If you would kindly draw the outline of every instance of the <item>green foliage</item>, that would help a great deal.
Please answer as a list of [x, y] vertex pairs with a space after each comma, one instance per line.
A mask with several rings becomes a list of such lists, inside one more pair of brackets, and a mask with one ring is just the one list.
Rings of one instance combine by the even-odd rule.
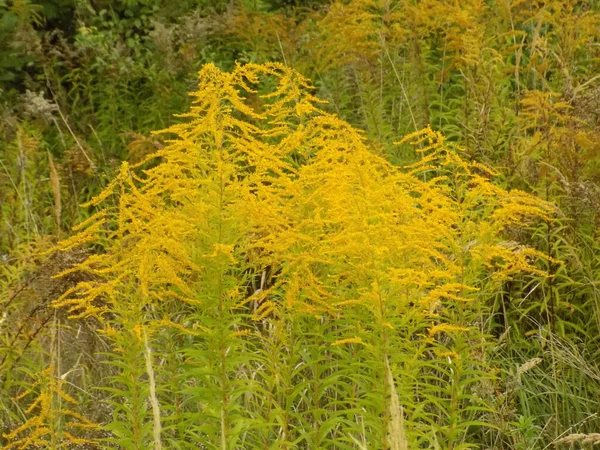
[[[471, 448], [522, 449], [585, 445], [597, 442], [599, 385], [598, 346], [599, 101], [598, 1], [551, 0], [498, 2], [425, 0], [304, 2], [254, 1], [0, 1], [0, 287], [0, 422], [6, 435], [33, 417], [25, 411], [42, 389], [16, 400], [45, 369], [63, 380], [82, 417], [105, 426], [105, 437], [82, 434], [106, 448]], [[49, 243], [65, 238], [62, 252], [45, 261], [37, 256]], [[48, 304], [66, 292], [58, 303], [71, 308], [71, 320]], [[187, 94], [201, 68], [201, 86], [190, 98]], [[58, 424], [71, 420], [57, 409], [57, 414], [50, 422]], [[298, 73], [315, 80], [311, 87]]]
[[104, 427], [113, 435], [105, 441], [127, 450], [132, 449], [136, 450], [148, 448], [152, 445], [152, 423], [149, 418], [150, 414], [148, 406], [148, 384], [144, 378], [145, 374], [143, 348], [140, 331], [129, 328], [125, 324], [124, 329], [110, 334], [110, 342], [112, 346], [112, 352], [106, 362], [113, 369], [117, 369], [117, 374], [110, 379], [110, 384], [101, 388], [110, 393], [110, 399], [106, 401], [112, 411], [112, 421]]

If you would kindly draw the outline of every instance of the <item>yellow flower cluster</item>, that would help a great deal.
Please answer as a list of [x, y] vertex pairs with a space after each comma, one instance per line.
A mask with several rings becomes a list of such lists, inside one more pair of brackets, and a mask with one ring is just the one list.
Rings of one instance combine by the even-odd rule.
[[[258, 321], [285, 311], [293, 315], [336, 316], [349, 309], [366, 308], [381, 328], [394, 328], [386, 316], [417, 313], [443, 321], [445, 306], [472, 301], [477, 290], [468, 283], [491, 266], [497, 279], [518, 272], [542, 273], [533, 262], [544, 255], [527, 248], [505, 246], [500, 235], [507, 226], [523, 223], [534, 217], [551, 220], [552, 207], [520, 191], [507, 192], [489, 182], [494, 173], [483, 165], [463, 160], [461, 148], [446, 142], [441, 134], [428, 128], [405, 137], [398, 145], [412, 144], [422, 155], [420, 162], [406, 169], [395, 167], [370, 151], [360, 133], [342, 120], [323, 111], [307, 80], [285, 65], [238, 65], [232, 73], [226, 73], [209, 64], [202, 69], [191, 110], [180, 116], [189, 120], [159, 132], [171, 138], [165, 146], [133, 168], [124, 163], [117, 178], [90, 204], [100, 206], [113, 194], [119, 200], [117, 209], [106, 208], [82, 226], [78, 235], [60, 244], [64, 249], [96, 239], [105, 249], [64, 274], [77, 270], [92, 274], [92, 280], [81, 282], [57, 299], [54, 306], [67, 306], [74, 316], [100, 316], [107, 311], [119, 314], [134, 310], [141, 313], [145, 305], [179, 301], [202, 308], [217, 302], [220, 308], [239, 309], [253, 303], [253, 318]], [[249, 295], [243, 286], [246, 273], [260, 273], [265, 266], [278, 271], [276, 282]], [[441, 323], [429, 330], [442, 330], [449, 325]]]
[[[70, 448], [74, 445], [81, 444], [95, 444], [91, 439], [79, 438], [72, 434], [77, 430], [93, 430], [98, 429], [99, 425], [91, 422], [80, 414], [69, 409], [57, 409], [54, 399], [59, 398], [67, 404], [76, 405], [76, 400], [66, 393], [63, 387], [64, 381], [54, 375], [55, 368], [50, 366], [41, 373], [37, 381], [14, 400], [19, 400], [32, 394], [39, 387], [40, 391], [33, 401], [25, 411], [25, 414], [30, 417], [21, 425], [9, 433], [2, 436], [10, 442], [3, 449], [49, 448], [52, 441], [57, 449]], [[57, 424], [59, 420], [63, 423], [59, 430]]]

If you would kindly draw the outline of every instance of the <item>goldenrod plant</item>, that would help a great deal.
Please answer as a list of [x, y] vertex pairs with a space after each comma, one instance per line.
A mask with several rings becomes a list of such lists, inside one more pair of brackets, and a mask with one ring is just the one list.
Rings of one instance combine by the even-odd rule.
[[[61, 251], [92, 243], [99, 249], [82, 262], [56, 276], [61, 278], [77, 272], [91, 275], [53, 301], [56, 308], [67, 308], [72, 318], [97, 317], [114, 349], [111, 364], [121, 369], [111, 388], [114, 421], [105, 427], [118, 437], [108, 440], [126, 448], [161, 448], [163, 440], [205, 447], [232, 448], [346, 448], [357, 440], [379, 448], [396, 448], [395, 436], [401, 432], [409, 446], [470, 447], [474, 428], [488, 426], [481, 413], [491, 411], [490, 399], [475, 393], [474, 387], [495, 378], [486, 360], [490, 342], [477, 318], [489, 303], [479, 289], [487, 277], [498, 283], [518, 273], [545, 274], [535, 263], [547, 255], [502, 237], [507, 227], [525, 226], [537, 220], [554, 221], [554, 207], [521, 191], [505, 191], [489, 182], [495, 173], [484, 165], [463, 159], [464, 150], [429, 128], [407, 135], [398, 145], [412, 145], [421, 156], [418, 163], [400, 170], [369, 150], [361, 133], [323, 109], [306, 79], [282, 64], [238, 65], [230, 74], [210, 65], [204, 66], [185, 122], [159, 132], [168, 138], [165, 146], [136, 165], [123, 164], [116, 178], [91, 203], [101, 209], [78, 227], [79, 233], [57, 245]], [[170, 348], [159, 363], [151, 354]], [[174, 372], [159, 374], [156, 363]]]
[[94, 445], [94, 440], [84, 437], [83, 433], [96, 430], [100, 427], [71, 408], [77, 404], [76, 400], [66, 393], [64, 389], [65, 380], [56, 374], [56, 369], [51, 366], [38, 374], [36, 381], [27, 389], [18, 395], [14, 400], [21, 400], [28, 397], [33, 397], [24, 413], [28, 418], [23, 424], [3, 436], [9, 443], [2, 448], [9, 449], [49, 448], [57, 449], [72, 448], [78, 445], [89, 444]]

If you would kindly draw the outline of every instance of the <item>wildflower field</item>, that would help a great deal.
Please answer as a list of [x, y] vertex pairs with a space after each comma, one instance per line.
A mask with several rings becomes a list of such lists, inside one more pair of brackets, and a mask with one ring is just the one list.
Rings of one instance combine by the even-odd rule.
[[511, 450], [592, 449], [600, 437], [600, 1], [547, 0], [0, 0], [0, 449], [202, 449]]

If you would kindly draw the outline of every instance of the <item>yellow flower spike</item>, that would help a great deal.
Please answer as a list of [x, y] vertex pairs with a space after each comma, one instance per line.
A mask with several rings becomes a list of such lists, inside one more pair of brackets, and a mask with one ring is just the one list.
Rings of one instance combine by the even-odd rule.
[[429, 328], [428, 331], [429, 336], [433, 336], [441, 332], [447, 333], [458, 332], [468, 332], [469, 328], [447, 324], [439, 324]]
[[352, 337], [354, 338], [349, 338], [338, 340], [332, 343], [331, 342], [331, 346], [337, 346], [349, 344], [363, 344], [363, 340], [361, 338], [357, 337]]
[[225, 255], [232, 263], [233, 263], [237, 262], [233, 256], [234, 246], [232, 245], [221, 244], [217, 243], [218, 244], [214, 244], [214, 251], [211, 256], [212, 257], [217, 257], [221, 254]]
[[[17, 398], [20, 400], [35, 392], [39, 388], [35, 398], [23, 412], [28, 418], [23, 424], [8, 433], [4, 433], [3, 437], [9, 441], [4, 448], [9, 449], [16, 448], [23, 449], [32, 447], [47, 448], [53, 443], [60, 446], [56, 448], [63, 448], [69, 443], [79, 443], [98, 444], [94, 440], [87, 438], [80, 438], [66, 431], [66, 429], [98, 430], [100, 426], [90, 421], [78, 413], [62, 405], [77, 405], [76, 401], [64, 391], [65, 380], [54, 375], [55, 367], [49, 366], [40, 373], [37, 380], [22, 394]], [[57, 434], [56, 425], [57, 417], [61, 417], [61, 432]], [[55, 440], [60, 437], [60, 442]]]
[[242, 330], [236, 331], [230, 334], [230, 337], [233, 338], [245, 336], [252, 334], [252, 330], [248, 329], [246, 329]]
[[441, 358], [461, 359], [461, 357], [457, 352], [453, 351], [443, 351], [445, 352], [440, 352], [436, 354]]
[[136, 324], [133, 328], [132, 330], [140, 342], [143, 340], [143, 335], [145, 331], [144, 328], [144, 326], [140, 324]]

